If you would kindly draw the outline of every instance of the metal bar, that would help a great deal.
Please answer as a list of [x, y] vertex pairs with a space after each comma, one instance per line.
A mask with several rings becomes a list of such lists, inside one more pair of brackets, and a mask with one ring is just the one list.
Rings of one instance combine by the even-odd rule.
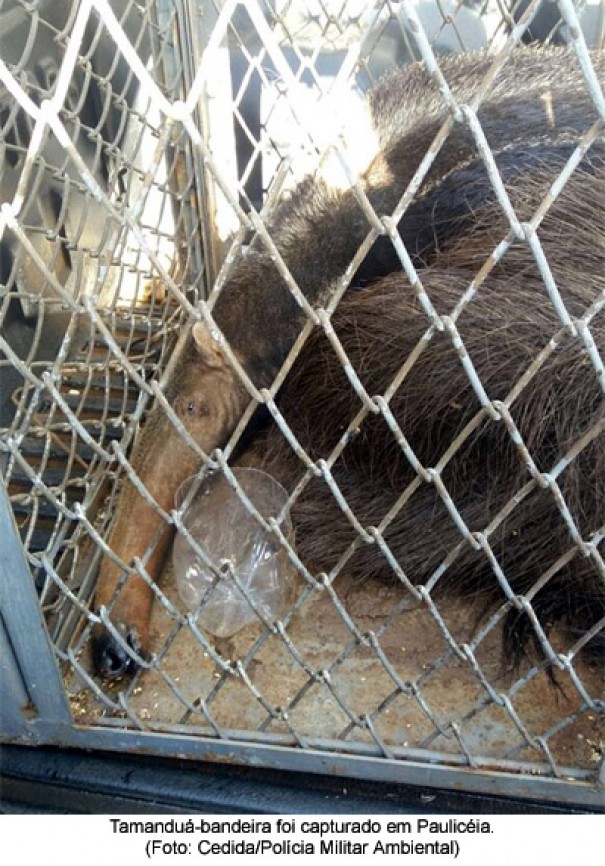
[[[3, 805], [25, 805], [39, 812], [54, 807], [58, 801], [70, 812], [125, 814], [172, 811], [183, 813], [229, 814], [234, 813], [261, 814], [322, 813], [330, 802], [330, 811], [340, 814], [373, 814], [377, 812], [400, 814], [434, 814], [471, 813], [477, 809], [477, 797], [462, 791], [443, 791], [396, 785], [376, 786], [374, 782], [357, 781], [354, 786], [338, 778], [306, 777], [303, 786], [293, 786], [291, 776], [286, 772], [267, 773], [263, 768], [224, 767], [197, 762], [186, 765], [167, 766], [165, 761], [148, 757], [83, 753], [44, 748], [8, 747], [3, 748]], [[491, 798], [482, 804], [492, 813], [555, 814], [562, 810], [558, 804], [547, 805], [514, 798]]]
[[[202, 91], [205, 78], [201, 71], [204, 54], [201, 47], [207, 40], [216, 25], [216, 12], [211, 3], [205, 5], [203, 15], [197, 5], [186, 1], [175, 4], [174, 9], [179, 26], [175, 49], [182, 64], [182, 84], [189, 109], [198, 127], [204, 131], [205, 141], [208, 136], [208, 123], [206, 98]], [[205, 281], [212, 282], [218, 272], [223, 255], [216, 232], [206, 217], [213, 207], [216, 188], [198, 149], [188, 140], [185, 147], [186, 173], [187, 183], [194, 176], [195, 182], [185, 202], [191, 211], [188, 215], [198, 227], [198, 231], [189, 239], [197, 269], [205, 278], [202, 286], [204, 297], [209, 291]], [[191, 88], [198, 77], [200, 81], [199, 90], [195, 99], [191, 100]], [[164, 3], [160, 3], [159, 8], [165, 17]], [[196, 58], [200, 65], [198, 71], [194, 67]]]
[[[65, 746], [102, 749], [119, 752], [141, 752], [154, 755], [241, 765], [262, 766], [267, 769], [283, 769], [296, 772], [335, 775], [341, 777], [446, 789], [455, 789], [478, 793], [595, 807], [605, 809], [605, 788], [573, 777], [557, 778], [542, 776], [535, 770], [531, 773], [498, 771], [480, 759], [476, 759], [477, 767], [454, 767], [422, 761], [419, 756], [409, 760], [394, 760], [368, 756], [328, 753], [316, 747], [301, 749], [231, 740], [214, 740], [182, 733], [175, 735], [118, 729], [110, 730], [97, 727], [62, 729], [40, 722], [35, 725], [45, 743]], [[334, 748], [334, 742], [326, 743], [327, 748]]]
[[14, 654], [12, 650], [4, 622], [0, 616], [0, 736], [10, 738], [20, 738], [25, 731], [27, 722], [24, 712], [29, 700]]
[[62, 680], [36, 594], [33, 580], [12, 514], [10, 503], [3, 480], [0, 479], [0, 538], [2, 542], [0, 550], [0, 611], [8, 630], [8, 636], [18, 663], [31, 700], [42, 719], [65, 725], [70, 724], [72, 719]]

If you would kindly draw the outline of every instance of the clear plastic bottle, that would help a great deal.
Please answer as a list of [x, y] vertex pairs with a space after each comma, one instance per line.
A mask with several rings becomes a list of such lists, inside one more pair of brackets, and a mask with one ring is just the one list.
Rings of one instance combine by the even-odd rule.
[[[173, 549], [174, 572], [179, 593], [186, 606], [197, 614], [197, 624], [217, 637], [228, 637], [259, 618], [255, 608], [270, 622], [284, 615], [292, 598], [294, 585], [295, 570], [276, 534], [263, 526], [252, 514], [239, 494], [231, 486], [222, 472], [217, 472], [200, 481], [189, 479], [176, 491], [176, 508], [190, 500], [182, 519], [185, 528], [215, 567], [198, 555], [184, 535], [178, 532]], [[244, 494], [266, 521], [274, 517], [289, 543], [293, 543], [293, 529], [286, 507], [288, 496], [283, 487], [267, 473], [256, 469], [236, 468], [231, 471]], [[199, 488], [192, 493], [194, 483]]]

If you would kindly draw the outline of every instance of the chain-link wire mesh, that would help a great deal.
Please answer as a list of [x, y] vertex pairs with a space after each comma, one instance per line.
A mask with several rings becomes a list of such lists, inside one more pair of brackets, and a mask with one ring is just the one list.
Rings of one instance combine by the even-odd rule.
[[[603, 66], [596, 63], [605, 31], [603, 2], [315, 2], [115, 3], [99, 1], [14, 2], [0, 8], [1, 269], [0, 458], [8, 495], [74, 717], [89, 746], [102, 730], [115, 735], [116, 748], [129, 748], [118, 732], [168, 733], [178, 754], [195, 754], [194, 740], [295, 747], [307, 754], [380, 758], [406, 781], [411, 765], [489, 769], [514, 778], [570, 780], [597, 792], [604, 765], [603, 668], [581, 655], [605, 631], [602, 492], [604, 252], [598, 217], [568, 193], [577, 178], [603, 190]], [[234, 581], [255, 611], [253, 622], [234, 635], [214, 637], [203, 626], [204, 596], [189, 610], [177, 591], [169, 559], [160, 581], [156, 562], [169, 524], [203, 559], [208, 557], [173, 497], [174, 476], [196, 474], [220, 472], [285, 557], [294, 587], [277, 619], [254, 599], [233, 568], [214, 570], [214, 582]], [[582, 117], [551, 139], [541, 130], [527, 140], [497, 142], [480, 111], [493, 91], [525, 42], [565, 44], [582, 93]], [[366, 94], [386, 73], [417, 59], [425, 65], [433, 121], [408, 181], [382, 198], [371, 185], [372, 159], [392, 146], [368, 125]], [[440, 200], [428, 196], [443, 145], [461, 128], [469, 151], [442, 190], [468, 214], [480, 210], [489, 185], [488, 228], [463, 230], [448, 259], [453, 279], [442, 287], [426, 260], [429, 247], [441, 254]], [[191, 359], [191, 321], [211, 335], [228, 365], [211, 387], [226, 394], [220, 442], [195, 431], [212, 423], [185, 372]], [[253, 299], [263, 254], [269, 257], [297, 311], [277, 335], [272, 311], [226, 306], [233, 274], [249, 273]], [[539, 391], [546, 375], [572, 379], [584, 402], [557, 443], [528, 434], [524, 415], [539, 398], [550, 412], [558, 390]], [[564, 581], [580, 561], [591, 590], [582, 632], [550, 627], [540, 608], [541, 590]], [[255, 510], [232, 468], [239, 463], [263, 467], [285, 483], [296, 536]], [[300, 180], [307, 175], [306, 197], [330, 189], [335, 212], [294, 264], [282, 250], [289, 216], [295, 233]], [[533, 350], [520, 351], [514, 371], [499, 368], [498, 344], [523, 345], [524, 299], [505, 278], [537, 274], [542, 296], [526, 307], [528, 317], [545, 317]], [[122, 658], [138, 664], [131, 676], [109, 681], [94, 672], [90, 636], [102, 627]], [[117, 611], [147, 584], [153, 600], [148, 647], [119, 625]], [[409, 508], [419, 508], [415, 531], [426, 566], [410, 571], [396, 537]], [[355, 331], [365, 313], [354, 301], [376, 277], [386, 280], [373, 304], [376, 334]], [[433, 421], [420, 442], [404, 401], [421, 386]], [[528, 628], [535, 648], [517, 667], [501, 651], [503, 631], [516, 642]], [[267, 381], [246, 362], [274, 340], [283, 353]], [[479, 560], [497, 601], [490, 606], [479, 577], [441, 595], [451, 573], [477, 572]], [[447, 55], [485, 50], [463, 88]], [[493, 309], [478, 346], [472, 342], [473, 311], [484, 296]], [[101, 561], [118, 571], [107, 598], [94, 595]], [[455, 174], [478, 164], [485, 179], [480, 198]], [[523, 538], [524, 580], [515, 584], [507, 555]], [[464, 485], [481, 490], [481, 513], [468, 513], [458, 495]], [[424, 225], [405, 232], [406, 213], [425, 197]], [[346, 473], [361, 459], [369, 482], [363, 489], [347, 483]], [[350, 218], [352, 254], [341, 267], [335, 258]], [[141, 549], [128, 549], [111, 520], [141, 535]], [[311, 512], [325, 526], [322, 542], [304, 540]], [[529, 168], [545, 165], [541, 186], [531, 187]], [[321, 297], [305, 286], [328, 271]], [[138, 502], [131, 512], [118, 497], [125, 487]], [[502, 316], [498, 306], [508, 291], [514, 315]], [[590, 279], [569, 301], [568, 282]], [[132, 458], [155, 438], [153, 457]], [[546, 90], [543, 114], [558, 124]], [[471, 409], [450, 425], [460, 399]], [[146, 532], [136, 526], [141, 513], [151, 514]], [[489, 353], [494, 352], [496, 370], [486, 374]], [[452, 386], [441, 404], [433, 395]]]

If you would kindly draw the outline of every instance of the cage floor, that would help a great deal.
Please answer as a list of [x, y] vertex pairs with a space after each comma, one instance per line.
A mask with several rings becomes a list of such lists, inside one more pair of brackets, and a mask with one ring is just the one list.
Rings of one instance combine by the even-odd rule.
[[[380, 634], [379, 647], [392, 672], [404, 682], [417, 684], [416, 694], [401, 692], [374, 648], [356, 641], [326, 592], [308, 599], [290, 621], [286, 632], [294, 653], [280, 635], [267, 635], [259, 641], [262, 629], [252, 624], [232, 638], [212, 641], [228, 671], [205, 650], [187, 628], [174, 633], [174, 624], [158, 603], [153, 616], [153, 647], [169, 646], [161, 655], [160, 671], [146, 671], [132, 684], [125, 680], [103, 687], [114, 700], [122, 690], [130, 710], [150, 729], [168, 731], [190, 725], [227, 735], [231, 731], [295, 736], [305, 741], [339, 740], [345, 752], [354, 744], [383, 744], [388, 748], [455, 755], [544, 764], [545, 752], [535, 740], [544, 737], [556, 766], [594, 772], [605, 750], [605, 718], [589, 709], [568, 675], [558, 672], [556, 688], [543, 670], [535, 669], [533, 675], [503, 673], [499, 633], [494, 630], [475, 654], [483, 675], [497, 693], [509, 695], [509, 708], [495, 703], [468, 664], [454, 656], [431, 615], [420, 608], [407, 609]], [[340, 577], [335, 589], [360, 632], [379, 631], [401, 595], [395, 586], [358, 584]], [[459, 641], [469, 638], [481, 609], [476, 602], [446, 602], [441, 609], [449, 631]], [[67, 682], [77, 722], [95, 724], [109, 713], [72, 673]], [[593, 700], [603, 695], [605, 684], [602, 672], [576, 661], [573, 667]], [[170, 568], [162, 582], [165, 594], [178, 605]], [[317, 680], [310, 674], [328, 670], [329, 676]], [[279, 710], [287, 711], [287, 722], [279, 717]]]

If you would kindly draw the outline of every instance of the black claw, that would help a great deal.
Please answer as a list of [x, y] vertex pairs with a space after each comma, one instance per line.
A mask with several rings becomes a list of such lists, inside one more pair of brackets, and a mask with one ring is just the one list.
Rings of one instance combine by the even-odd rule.
[[[132, 674], [138, 669], [138, 663], [106, 629], [102, 628], [92, 634], [92, 660], [95, 671], [105, 679], [116, 679], [122, 676]], [[134, 651], [140, 654], [140, 644], [136, 631], [130, 630], [124, 634], [125, 641]], [[126, 630], [120, 628], [121, 632]]]

